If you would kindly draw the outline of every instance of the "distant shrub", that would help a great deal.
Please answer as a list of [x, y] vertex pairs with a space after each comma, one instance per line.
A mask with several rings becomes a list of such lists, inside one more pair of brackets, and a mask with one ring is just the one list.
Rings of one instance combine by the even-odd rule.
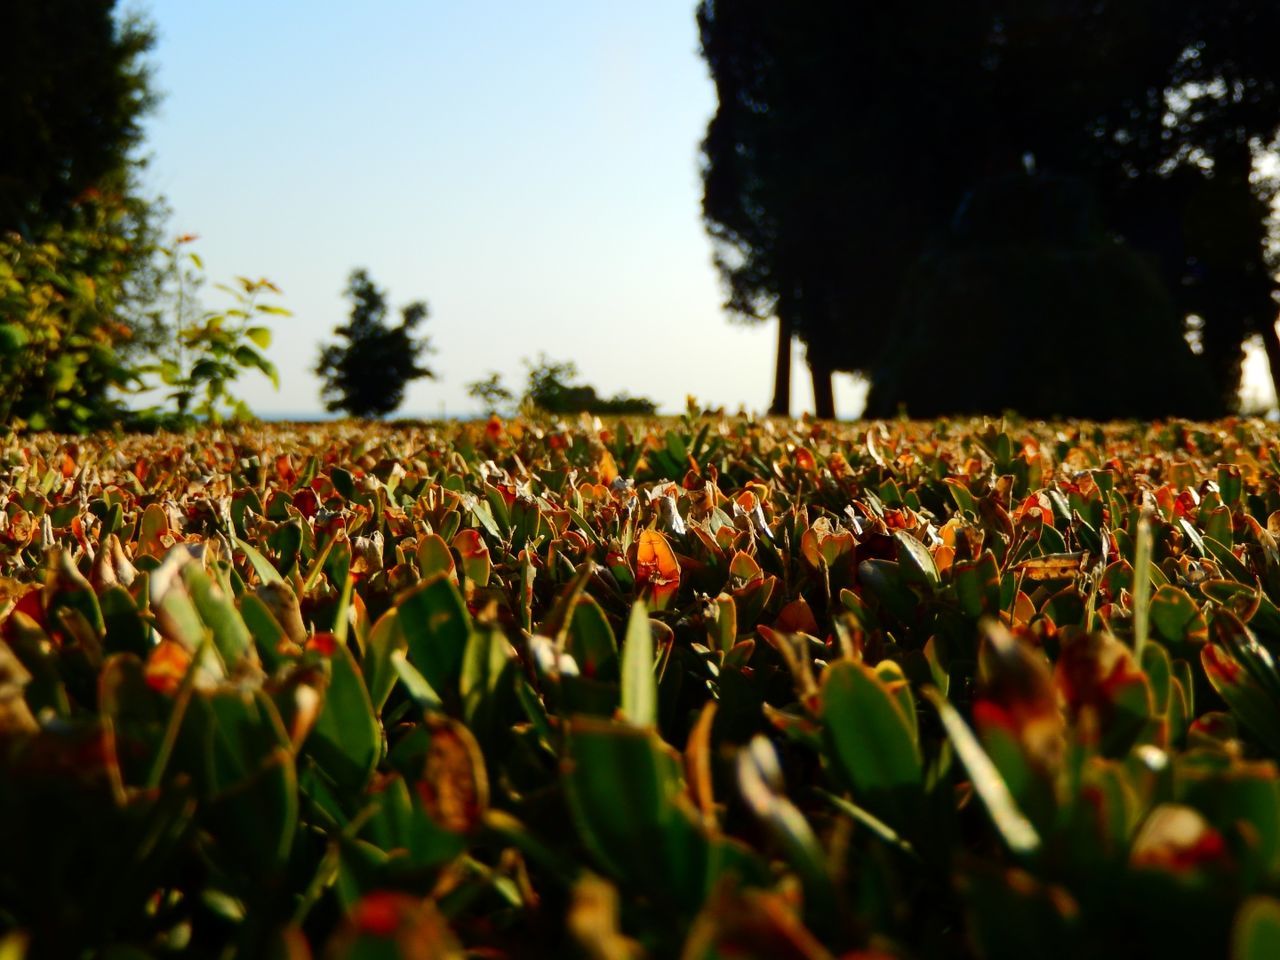
[[503, 384], [500, 373], [490, 372], [487, 377], [472, 382], [467, 385], [467, 394], [481, 403], [486, 414], [494, 414], [506, 412], [515, 401], [515, 394]]
[[648, 415], [655, 412], [657, 406], [652, 400], [620, 394], [609, 397], [600, 397], [593, 386], [572, 383], [578, 375], [576, 365], [570, 361], [562, 362], [550, 360], [544, 353], [535, 364], [529, 364], [528, 383], [524, 400], [543, 412], [563, 414], [576, 413]]

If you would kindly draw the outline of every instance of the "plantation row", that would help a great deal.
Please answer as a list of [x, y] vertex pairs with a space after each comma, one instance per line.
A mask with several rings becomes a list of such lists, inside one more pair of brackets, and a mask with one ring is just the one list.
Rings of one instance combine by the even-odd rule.
[[1280, 439], [1261, 422], [1097, 426], [952, 422], [843, 426], [737, 420], [583, 421], [402, 427], [363, 424], [86, 439], [36, 435], [0, 441], [0, 933], [0, 956], [61, 957], [686, 957], [1280, 957]]

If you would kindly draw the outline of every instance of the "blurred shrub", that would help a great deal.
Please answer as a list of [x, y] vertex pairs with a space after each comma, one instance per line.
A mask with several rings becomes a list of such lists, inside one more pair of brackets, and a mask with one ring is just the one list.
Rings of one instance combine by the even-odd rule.
[[137, 373], [121, 360], [120, 351], [132, 337], [130, 327], [119, 317], [118, 304], [127, 270], [128, 239], [111, 226], [125, 214], [122, 205], [91, 195], [79, 205], [72, 225], [55, 224], [29, 238], [11, 231], [0, 235], [0, 422], [20, 428], [84, 431], [119, 418], [123, 411], [111, 388], [125, 390], [138, 385]]
[[[252, 415], [245, 403], [229, 394], [227, 387], [245, 369], [258, 369], [278, 384], [275, 368], [260, 351], [270, 345], [271, 331], [261, 322], [268, 315], [289, 315], [282, 307], [261, 302], [262, 294], [280, 292], [269, 280], [238, 277], [233, 287], [220, 286], [234, 298], [229, 308], [215, 312], [202, 307], [195, 293], [203, 282], [200, 258], [185, 248], [195, 237], [182, 236], [139, 271], [134, 245], [136, 239], [125, 223], [133, 215], [120, 199], [89, 193], [78, 206], [74, 225], [54, 224], [30, 239], [14, 232], [0, 234], [0, 421], [12, 428], [81, 433], [114, 425], [134, 427], [185, 427], [200, 419], [219, 422], [229, 414], [240, 420]], [[174, 408], [128, 409], [124, 399], [155, 386], [152, 375], [169, 388]], [[149, 303], [145, 315], [132, 312], [144, 299]], [[141, 282], [152, 285], [148, 293], [138, 290]]]
[[578, 376], [576, 365], [572, 361], [560, 362], [551, 360], [543, 353], [536, 364], [529, 364], [528, 383], [524, 399], [527, 403], [547, 413], [653, 414], [657, 405], [650, 399], [619, 394], [609, 397], [601, 397], [593, 386], [572, 383]]

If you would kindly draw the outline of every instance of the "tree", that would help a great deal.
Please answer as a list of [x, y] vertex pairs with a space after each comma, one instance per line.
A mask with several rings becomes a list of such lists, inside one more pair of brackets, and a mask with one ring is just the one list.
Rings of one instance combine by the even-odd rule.
[[970, 196], [950, 230], [922, 257], [909, 282], [898, 325], [867, 399], [867, 416], [888, 418], [903, 407], [918, 417], [1011, 410], [1033, 417], [1081, 416], [1095, 418], [1208, 415], [1215, 408], [1207, 367], [1190, 351], [1178, 313], [1153, 264], [1103, 230], [1089, 186], [1077, 179], [1018, 174], [989, 181]]
[[[46, 0], [8, 5], [0, 38], [0, 131], [4, 132], [5, 149], [0, 152], [0, 232], [13, 232], [30, 241], [57, 231], [84, 230], [88, 224], [120, 240], [110, 270], [84, 264], [85, 272], [113, 285], [109, 293], [118, 319], [129, 328], [120, 349], [133, 354], [159, 344], [162, 330], [154, 315], [155, 288], [159, 281], [155, 257], [167, 211], [163, 201], [144, 196], [139, 180], [145, 161], [139, 153], [143, 140], [143, 121], [158, 102], [147, 57], [155, 42], [154, 28], [138, 15], [118, 15], [116, 0]], [[105, 209], [105, 218], [93, 207]]]
[[419, 365], [419, 354], [431, 351], [427, 338], [414, 339], [413, 332], [428, 316], [428, 307], [424, 301], [416, 301], [401, 308], [401, 323], [394, 327], [388, 326], [385, 293], [377, 288], [365, 270], [357, 269], [351, 274], [345, 294], [352, 302], [350, 322], [333, 331], [347, 343], [323, 344], [316, 372], [324, 381], [322, 396], [328, 411], [344, 411], [355, 417], [378, 417], [394, 412], [403, 402], [406, 385], [416, 379], [436, 376], [431, 370]]
[[1171, 298], [1178, 316], [1202, 323], [1201, 348], [1219, 410], [1228, 407], [1238, 388], [1242, 338], [1262, 332], [1270, 356], [1280, 359], [1264, 222], [1276, 185], [1257, 178], [1256, 156], [1275, 142], [1280, 106], [1280, 66], [1266, 42], [1280, 27], [1280, 7], [1257, 0], [1160, 4], [1153, 0], [1110, 0], [1089, 4], [1031, 4], [1002, 0], [898, 6], [828, 3], [776, 4], [761, 0], [704, 0], [698, 11], [702, 44], [721, 101], [704, 142], [704, 213], [735, 315], [748, 318], [778, 317], [782, 339], [794, 332], [807, 346], [819, 398], [825, 366], [863, 372], [876, 370], [904, 304], [909, 280], [970, 193], [992, 179], [1033, 169], [1086, 182], [1096, 197], [1104, 229], [1155, 265], [1162, 297]]
[[883, 350], [900, 286], [925, 237], [953, 211], [967, 164], [961, 152], [970, 131], [929, 85], [933, 83], [957, 98], [973, 84], [960, 65], [977, 61], [978, 28], [949, 4], [915, 5], [908, 11], [886, 4], [876, 6], [830, 3], [780, 4], [762, 0], [703, 0], [697, 11], [703, 53], [717, 87], [719, 104], [703, 143], [704, 219], [715, 246], [715, 260], [728, 289], [731, 316], [751, 322], [776, 315], [780, 327], [772, 413], [786, 413], [791, 336], [806, 343], [818, 416], [833, 417], [832, 370], [870, 373]]
[[1175, 5], [1109, 0], [1062, 9], [1005, 3], [999, 9], [1003, 43], [992, 55], [991, 98], [1003, 123], [997, 128], [1007, 163], [1030, 154], [1040, 170], [1082, 177], [1093, 185], [1108, 229], [1154, 261], [1181, 317], [1194, 317], [1200, 329], [1198, 342], [1220, 410], [1233, 408], [1239, 390], [1243, 338], [1260, 333], [1272, 362], [1273, 381], [1280, 377], [1280, 340], [1276, 339], [1273, 271], [1267, 265], [1267, 218], [1277, 185], [1257, 177], [1256, 157], [1274, 146], [1280, 114], [1280, 70], [1267, 39], [1280, 29], [1280, 8], [1260, 0], [1194, 1]]
[[0, 152], [0, 229], [31, 234], [51, 222], [64, 223], [87, 190], [130, 194], [139, 162], [134, 152], [143, 139], [142, 119], [156, 102], [145, 57], [155, 41], [153, 29], [135, 16], [119, 20], [114, 14], [115, 0], [45, 0], [7, 5], [0, 49], [0, 128], [5, 134], [6, 148]]
[[86, 430], [118, 420], [125, 412], [111, 392], [137, 382], [129, 366], [160, 341], [155, 299], [158, 274], [154, 255], [165, 210], [162, 202], [144, 199], [138, 184], [143, 119], [156, 102], [146, 57], [154, 42], [153, 29], [138, 17], [116, 17], [114, 0], [50, 0], [7, 5], [0, 40], [0, 126], [5, 147], [0, 153], [0, 258], [11, 262], [3, 315], [12, 337], [23, 341], [25, 354], [0, 364], [0, 405], [22, 422], [56, 429]]

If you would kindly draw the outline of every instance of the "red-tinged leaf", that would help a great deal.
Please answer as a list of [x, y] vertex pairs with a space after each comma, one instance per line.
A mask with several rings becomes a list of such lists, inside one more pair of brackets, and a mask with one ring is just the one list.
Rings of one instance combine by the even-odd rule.
[[430, 713], [425, 720], [430, 742], [421, 774], [416, 785], [418, 795], [424, 807], [438, 825], [458, 833], [469, 833], [478, 827], [488, 806], [489, 788], [484, 758], [474, 737], [467, 727], [454, 719]]
[[647, 590], [648, 602], [657, 610], [665, 609], [680, 585], [680, 568], [674, 552], [664, 535], [654, 530], [647, 529], [640, 532], [637, 544], [636, 565], [636, 584]]

